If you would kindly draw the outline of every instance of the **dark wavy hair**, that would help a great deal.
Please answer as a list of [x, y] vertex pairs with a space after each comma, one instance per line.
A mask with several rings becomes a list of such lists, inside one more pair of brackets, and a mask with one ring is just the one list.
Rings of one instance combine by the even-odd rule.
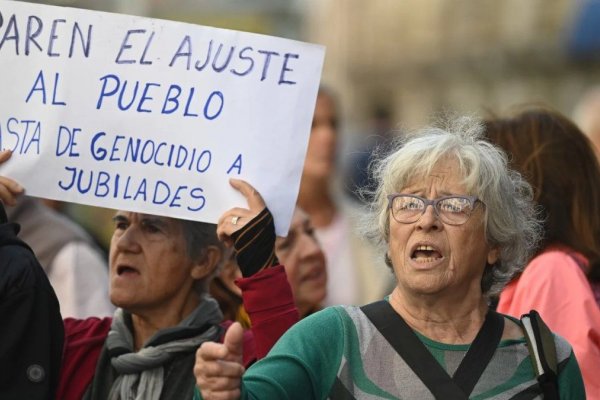
[[542, 106], [521, 106], [512, 116], [501, 118], [491, 118], [484, 121], [486, 134], [489, 140], [503, 148], [509, 155], [513, 168], [519, 171], [532, 184], [534, 191], [534, 199], [541, 207], [544, 220], [544, 230], [538, 253], [552, 245], [565, 245], [586, 256], [590, 263], [588, 278], [593, 281], [600, 281], [600, 166], [590, 141], [573, 122], [558, 112]]

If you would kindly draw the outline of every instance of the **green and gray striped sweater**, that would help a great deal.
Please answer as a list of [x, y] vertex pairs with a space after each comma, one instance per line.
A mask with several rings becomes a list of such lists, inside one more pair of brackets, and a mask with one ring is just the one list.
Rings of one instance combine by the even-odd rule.
[[[434, 399], [431, 393], [358, 307], [346, 306], [329, 307], [304, 319], [291, 328], [277, 343], [266, 358], [256, 363], [243, 375], [242, 398], [266, 400], [291, 399], [305, 400], [312, 399]], [[495, 354], [473, 390], [470, 399], [541, 399], [525, 339], [501, 341]], [[584, 389], [580, 371], [570, 346], [563, 338], [555, 336], [559, 368], [559, 380], [560, 398], [564, 400], [578, 400], [585, 399]], [[451, 376], [468, 350], [468, 345], [448, 345], [419, 336], [423, 343]], [[343, 385], [334, 385], [337, 379]]]

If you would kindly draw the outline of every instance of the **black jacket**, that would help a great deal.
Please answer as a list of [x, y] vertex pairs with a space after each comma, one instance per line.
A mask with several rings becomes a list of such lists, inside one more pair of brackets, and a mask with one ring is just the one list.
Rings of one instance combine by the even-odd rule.
[[7, 223], [4, 210], [0, 202], [0, 400], [39, 400], [54, 399], [60, 369], [64, 337], [64, 329], [57, 298], [44, 272], [30, 248], [17, 237], [19, 225], [11, 223]]

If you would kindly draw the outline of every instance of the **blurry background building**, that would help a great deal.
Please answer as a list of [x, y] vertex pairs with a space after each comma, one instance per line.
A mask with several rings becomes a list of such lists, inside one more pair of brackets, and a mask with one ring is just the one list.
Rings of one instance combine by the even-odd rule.
[[427, 122], [431, 116], [441, 111], [477, 113], [487, 110], [500, 112], [515, 104], [526, 102], [543, 102], [570, 116], [577, 99], [591, 86], [600, 83], [600, 0], [270, 0], [59, 0], [45, 3], [147, 16], [267, 34], [322, 44], [327, 48], [322, 80], [338, 92], [342, 109], [342, 128], [346, 141], [340, 159], [366, 136], [374, 133], [373, 118], [383, 112], [394, 126], [413, 127]]
[[394, 119], [410, 126], [424, 123], [432, 113], [445, 109], [470, 112], [487, 108], [495, 110], [521, 102], [542, 101], [569, 115], [574, 103], [585, 89], [600, 79], [600, 18], [599, 1], [555, 0], [500, 1], [488, 0], [382, 0], [372, 1], [350, 0], [315, 0], [307, 10], [307, 39], [327, 45], [327, 60], [323, 77], [342, 92], [349, 116], [366, 121], [373, 104], [388, 105]]

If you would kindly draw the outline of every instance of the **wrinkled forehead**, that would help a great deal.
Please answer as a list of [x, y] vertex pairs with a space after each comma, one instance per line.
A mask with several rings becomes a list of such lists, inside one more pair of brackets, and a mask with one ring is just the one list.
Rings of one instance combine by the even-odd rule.
[[466, 174], [465, 170], [456, 157], [451, 156], [447, 156], [438, 160], [434, 163], [430, 165], [418, 165], [413, 168], [409, 168], [405, 169], [405, 173], [398, 176], [397, 186], [402, 186], [397, 189], [403, 189], [411, 187], [426, 186], [433, 184], [444, 186], [462, 186], [471, 189], [466, 179]]
[[174, 226], [178, 225], [177, 220], [169, 217], [161, 216], [157, 215], [134, 212], [122, 210], [117, 210], [114, 215], [113, 219], [125, 219], [132, 222], [147, 221], [151, 221], [163, 224], [164, 225]]

